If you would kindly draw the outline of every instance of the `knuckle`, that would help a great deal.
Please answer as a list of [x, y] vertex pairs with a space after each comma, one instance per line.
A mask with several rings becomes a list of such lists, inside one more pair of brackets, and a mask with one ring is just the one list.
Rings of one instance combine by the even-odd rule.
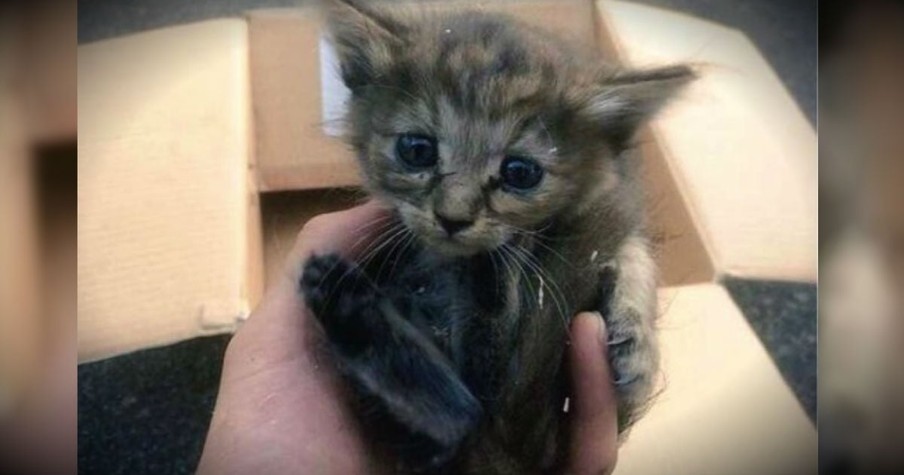
[[319, 215], [311, 218], [304, 224], [298, 234], [297, 239], [301, 240], [305, 237], [318, 234], [326, 229], [329, 221], [325, 215]]

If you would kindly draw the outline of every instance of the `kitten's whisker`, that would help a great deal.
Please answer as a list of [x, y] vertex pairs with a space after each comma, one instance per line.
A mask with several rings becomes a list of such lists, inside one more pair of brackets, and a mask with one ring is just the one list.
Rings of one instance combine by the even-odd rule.
[[555, 288], [559, 293], [562, 298], [563, 302], [565, 301], [565, 294], [563, 290], [559, 287], [557, 282], [553, 279], [547, 270], [543, 267], [541, 263], [537, 258], [537, 257], [530, 253], [526, 250], [520, 247], [514, 246], [516, 251], [519, 251], [525, 258], [528, 262], [533, 264], [549, 281]]
[[553, 279], [549, 275], [539, 264], [531, 261], [532, 256], [525, 250], [517, 246], [507, 246], [513, 251], [516, 256], [520, 256], [522, 262], [530, 268], [534, 270], [541, 279], [540, 286], [546, 286], [550, 291], [550, 295], [554, 302], [559, 313], [566, 331], [568, 331], [568, 324], [569, 318], [565, 310], [567, 307], [564, 294]]
[[[376, 219], [358, 228], [357, 232], [361, 232], [364, 234], [355, 241], [349, 249], [354, 252], [359, 245], [371, 236], [376, 231], [385, 229], [390, 225], [395, 223], [392, 220], [393, 216], [385, 216]], [[364, 232], [367, 228], [371, 228], [369, 232]], [[373, 226], [378, 223], [380, 224], [377, 226]]]
[[[372, 256], [389, 243], [397, 236], [400, 228], [404, 229], [403, 225], [399, 224], [392, 227], [388, 230], [384, 232], [373, 242], [382, 244], [377, 246], [371, 251], [367, 253]], [[351, 267], [340, 277], [331, 293], [327, 296], [326, 301], [330, 302], [333, 297], [333, 294], [340, 288], [342, 283], [356, 268], [360, 270], [362, 275], [375, 285], [375, 283], [364, 271], [365, 265], [363, 264], [357, 263], [355, 267]], [[390, 237], [386, 238], [390, 233], [394, 233]], [[387, 240], [383, 241], [384, 237]]]
[[536, 241], [536, 243], [552, 253], [556, 257], [558, 258], [564, 263], [573, 269], [577, 271], [577, 267], [560, 253], [553, 248], [545, 244], [540, 241]]
[[401, 261], [407, 251], [411, 249], [413, 244], [416, 240], [417, 236], [409, 230], [406, 241], [389, 271], [388, 278], [391, 279], [399, 262]]
[[519, 270], [519, 274], [523, 277], [523, 280], [528, 288], [529, 294], [532, 298], [526, 299], [536, 310], [542, 310], [542, 307], [539, 302], [534, 300], [533, 296], [538, 294], [536, 290], [535, 290], [528, 274], [528, 270], [524, 268], [523, 264], [513, 255], [512, 251], [503, 246], [501, 250], [508, 254], [514, 266]]
[[529, 291], [530, 298], [526, 300], [538, 311], [543, 311], [542, 297], [541, 297], [543, 282], [542, 278], [539, 278], [538, 287], [535, 287], [533, 281], [530, 277], [532, 271], [526, 266], [524, 264], [512, 250], [508, 250], [513, 255], [513, 259], [523, 271], [525, 283]]
[[[525, 284], [528, 288], [530, 297], [527, 301], [532, 303], [533, 306], [539, 310], [542, 310], [542, 303], [538, 292], [535, 288], [529, 274], [536, 274], [536, 272], [525, 265], [523, 261], [514, 251], [512, 246], [504, 246], [503, 248], [511, 258], [518, 268], [522, 270], [522, 274], [524, 277]], [[540, 278], [538, 283], [542, 286], [544, 281]]]
[[384, 235], [385, 239], [367, 253], [359, 262], [360, 262], [359, 266], [364, 268], [370, 264], [370, 261], [377, 257], [379, 253], [388, 246], [392, 244], [396, 238], [402, 235], [408, 229], [401, 222], [399, 225], [394, 227]]
[[[334, 292], [338, 289], [340, 285], [350, 273], [354, 268], [349, 268], [339, 279], [335, 287], [325, 300], [328, 304], [330, 303]], [[368, 244], [368, 248], [369, 247], [380, 241], [382, 239], [390, 232], [396, 227], [392, 225], [389, 230], [381, 231], [379, 235], [375, 237], [373, 241]], [[326, 275], [332, 273], [339, 264], [338, 261], [331, 269], [327, 271]]]
[[[550, 294], [561, 322], [566, 333], [570, 330], [568, 328], [567, 317], [563, 310], [564, 304], [553, 288], [547, 285], [545, 281], [551, 281], [550, 277], [533, 265], [517, 252], [521, 249], [514, 246], [507, 246], [509, 252], [514, 260], [524, 271], [525, 280], [531, 296], [528, 300], [536, 308], [542, 311], [543, 305], [542, 301], [543, 297], [542, 294], [544, 286], [550, 290]], [[538, 286], [536, 289], [528, 275], [531, 271], [538, 277]]]
[[[393, 238], [402, 230], [406, 229], [403, 224], [399, 223], [397, 225], [393, 226], [387, 231], [383, 232], [379, 237], [375, 239], [374, 243], [382, 242], [372, 250], [368, 251], [368, 255], [373, 255], [392, 241]], [[325, 300], [328, 304], [332, 299], [334, 294], [341, 286], [342, 282], [354, 271], [356, 267], [362, 271], [361, 273], [364, 274], [364, 269], [365, 265], [360, 263], [355, 267], [351, 267], [340, 277], [335, 286]], [[386, 237], [389, 233], [394, 233], [385, 241], [381, 242], [382, 239]]]
[[489, 253], [490, 261], [493, 267], [494, 275], [494, 281], [497, 293], [500, 289], [500, 283], [504, 282], [504, 279], [500, 279], [499, 269], [495, 261], [496, 255], [498, 251], [492, 248]]
[[[407, 241], [408, 238], [411, 232], [406, 226], [405, 231], [397, 240], [396, 238], [396, 243], [389, 248], [387, 253], [385, 257], [381, 263], [375, 276], [376, 281], [380, 281], [382, 274], [383, 269], [387, 262], [392, 259], [392, 256], [395, 251]], [[393, 264], [397, 264], [398, 259], [393, 260]], [[398, 254], [396, 257], [399, 258]]]
[[518, 277], [512, 270], [506, 257], [508, 257], [504, 251], [505, 251], [504, 247], [499, 248], [500, 252], [499, 254], [500, 260], [505, 269], [506, 272], [509, 276], [517, 285]]
[[[380, 238], [385, 235], [384, 231], [391, 223], [385, 224], [377, 228], [379, 230], [377, 236], [373, 238], [373, 241], [368, 242], [368, 246], [372, 245], [373, 242], [379, 241]], [[366, 239], [371, 236], [367, 233], [350, 246], [349, 250], [353, 253], [355, 252], [357, 247]], [[334, 265], [330, 267], [324, 275], [328, 275], [332, 273], [339, 264], [338, 260]], [[359, 229], [360, 230], [373, 224], [373, 223], [384, 219], [378, 218], [361, 226]], [[340, 282], [345, 278], [345, 274], [340, 278]], [[329, 295], [325, 302], [329, 303], [330, 296]]]
[[[501, 261], [510, 277], [515, 283], [516, 289], [520, 287], [520, 281], [519, 276], [523, 276], [527, 280], [529, 286], [529, 280], [523, 270], [519, 267], [517, 267], [517, 261], [507, 254], [506, 250], [504, 246], [499, 248]], [[518, 269], [519, 273], [517, 274], [513, 271], [509, 264], [508, 260], [512, 260], [511, 265]], [[518, 310], [520, 311], [520, 298], [517, 303], [519, 306]], [[521, 293], [516, 291], [516, 295], [520, 297]]]
[[[391, 235], [380, 245], [369, 252], [361, 262], [360, 267], [365, 268], [369, 266], [373, 260], [378, 257], [380, 253], [398, 239], [399, 239], [407, 233], [411, 231], [406, 226], [402, 225], [400, 228], [395, 228]], [[386, 262], [381, 263], [381, 270], [384, 263]]]
[[541, 246], [552, 253], [556, 257], [558, 258], [564, 263], [576, 271], [578, 268], [572, 262], [567, 259], [560, 253], [548, 245], [543, 243], [542, 240], [533, 235], [538, 232], [529, 232], [516, 227], [512, 227], [515, 229], [525, 234], [528, 234], [535, 238], [534, 243]]
[[358, 232], [362, 231], [378, 223], [384, 222], [388, 220], [395, 218], [393, 215], [385, 215], [383, 216], [379, 216], [365, 223], [357, 229]]
[[553, 239], [543, 234], [541, 234], [552, 226], [552, 222], [550, 222], [538, 230], [530, 230], [526, 229], [510, 224], [505, 225], [515, 230], [519, 234], [527, 235], [534, 238], [538, 240], [551, 240]]
[[404, 225], [400, 222], [395, 222], [395, 221], [386, 226], [382, 227], [379, 235], [370, 241], [369, 241], [356, 260], [360, 263], [373, 249], [381, 244], [391, 234], [395, 232]]
[[[364, 224], [358, 228], [358, 231], [362, 231], [378, 222], [385, 221], [387, 217], [384, 216], [376, 218]], [[364, 240], [367, 238], [369, 233], [364, 234], [366, 235], [360, 237], [357, 241], [350, 246], [350, 251], [354, 252], [356, 247]], [[326, 274], [331, 273], [338, 264], [337, 263], [327, 270]]]

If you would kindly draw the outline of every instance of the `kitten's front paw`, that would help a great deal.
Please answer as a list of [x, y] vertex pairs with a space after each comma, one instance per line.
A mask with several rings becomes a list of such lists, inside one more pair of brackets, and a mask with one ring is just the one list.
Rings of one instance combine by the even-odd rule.
[[[619, 429], [625, 429], [646, 407], [651, 399], [658, 367], [658, 352], [653, 335], [638, 325], [627, 325], [616, 315], [606, 318], [609, 332], [607, 345], [612, 376], [618, 401]], [[621, 324], [615, 322], [621, 320]]]
[[300, 281], [300, 289], [307, 305], [313, 312], [331, 338], [339, 336], [347, 339], [358, 333], [357, 329], [362, 323], [358, 317], [362, 309], [375, 306], [377, 298], [377, 291], [363, 271], [353, 263], [333, 254], [322, 256], [312, 256], [305, 265]]

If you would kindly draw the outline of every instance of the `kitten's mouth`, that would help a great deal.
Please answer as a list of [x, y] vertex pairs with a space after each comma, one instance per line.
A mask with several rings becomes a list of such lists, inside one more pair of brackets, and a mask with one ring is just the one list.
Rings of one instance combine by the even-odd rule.
[[427, 236], [424, 240], [429, 247], [441, 253], [449, 256], [462, 257], [473, 255], [488, 250], [485, 246], [478, 245], [467, 240], [459, 236]]

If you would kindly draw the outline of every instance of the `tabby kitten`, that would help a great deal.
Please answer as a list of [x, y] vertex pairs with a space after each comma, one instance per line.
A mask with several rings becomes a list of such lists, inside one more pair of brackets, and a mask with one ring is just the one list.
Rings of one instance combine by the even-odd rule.
[[532, 473], [559, 468], [568, 442], [564, 354], [571, 316], [582, 310], [599, 310], [607, 319], [621, 430], [628, 427], [650, 398], [658, 357], [654, 332], [656, 274], [644, 228], [643, 202], [630, 141], [637, 128], [694, 76], [684, 65], [637, 72], [618, 68], [549, 34], [505, 16], [475, 11], [418, 15], [380, 8], [362, 0], [331, 0], [328, 24], [339, 56], [343, 80], [350, 90], [349, 143], [356, 149], [368, 193], [394, 210], [394, 220], [358, 264], [333, 256], [312, 256], [303, 270], [300, 290], [325, 331], [333, 356], [352, 387], [365, 428], [394, 451], [404, 471], [440, 473]]

